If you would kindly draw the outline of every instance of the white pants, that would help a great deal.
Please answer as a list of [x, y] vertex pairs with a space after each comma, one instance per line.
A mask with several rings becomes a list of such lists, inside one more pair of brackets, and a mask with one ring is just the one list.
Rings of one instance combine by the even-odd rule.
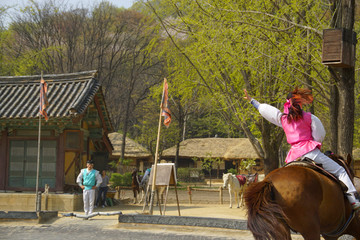
[[303, 156], [303, 157], [307, 157], [313, 160], [317, 163], [318, 163], [322, 164], [323, 168], [327, 171], [335, 175], [341, 181], [346, 185], [348, 189], [347, 193], [353, 195], [356, 191], [356, 190], [352, 182], [345, 169], [324, 154], [318, 149], [316, 149], [304, 155]]
[[85, 215], [88, 215], [93, 213], [94, 206], [95, 200], [95, 189], [91, 189], [89, 190], [83, 190], [83, 199]]

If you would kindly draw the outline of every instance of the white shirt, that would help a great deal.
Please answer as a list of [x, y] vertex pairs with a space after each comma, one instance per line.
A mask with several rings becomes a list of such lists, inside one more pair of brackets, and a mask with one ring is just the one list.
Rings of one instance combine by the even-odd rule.
[[[280, 127], [282, 127], [281, 121], [281, 117], [283, 114], [280, 110], [270, 105], [266, 104], [260, 104], [258, 107], [259, 112], [265, 119], [274, 124]], [[324, 140], [326, 133], [325, 129], [322, 123], [319, 118], [318, 119], [315, 115], [311, 114], [311, 124], [312, 134], [313, 140], [321, 143]]]

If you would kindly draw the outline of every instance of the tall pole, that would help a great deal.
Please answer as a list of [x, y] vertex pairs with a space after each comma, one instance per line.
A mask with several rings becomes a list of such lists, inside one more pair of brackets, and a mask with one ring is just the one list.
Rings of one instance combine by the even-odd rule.
[[[39, 198], [38, 194], [39, 182], [39, 178], [40, 160], [40, 148], [41, 130], [41, 116], [40, 111], [41, 103], [41, 99], [40, 97], [39, 112], [39, 121], [38, 138], [38, 143], [37, 160], [37, 166], [36, 183], [36, 193], [35, 191], [36, 196], [36, 200], [35, 204], [36, 212], [40, 212], [40, 209], [38, 209], [38, 204]], [[41, 90], [41, 81], [40, 84], [39, 93]], [[42, 78], [42, 72], [41, 74], [41, 80]]]
[[[159, 119], [158, 130], [156, 148], [155, 155], [155, 159], [153, 172], [152, 185], [151, 195], [150, 199], [149, 214], [152, 215], [153, 213], [153, 204], [155, 192], [156, 186], [156, 181], [157, 167], [158, 157], [159, 145], [161, 128], [161, 124], [162, 116], [161, 117], [162, 111], [162, 105], [160, 105], [160, 110]], [[164, 91], [165, 85], [164, 83], [163, 89], [162, 100], [164, 96]]]

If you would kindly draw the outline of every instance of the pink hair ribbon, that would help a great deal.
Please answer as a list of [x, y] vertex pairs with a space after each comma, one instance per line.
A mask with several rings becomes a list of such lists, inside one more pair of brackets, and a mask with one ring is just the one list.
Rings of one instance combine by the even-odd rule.
[[286, 103], [284, 105], [284, 113], [287, 114], [289, 113], [289, 109], [291, 106], [291, 100], [289, 99], [287, 99]]

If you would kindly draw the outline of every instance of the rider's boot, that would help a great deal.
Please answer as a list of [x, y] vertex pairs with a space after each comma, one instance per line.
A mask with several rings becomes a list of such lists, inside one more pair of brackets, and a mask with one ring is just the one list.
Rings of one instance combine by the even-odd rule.
[[348, 192], [347, 197], [354, 211], [355, 210], [359, 210], [360, 208], [360, 203], [358, 199], [357, 200], [354, 194], [355, 193], [349, 193]]
[[360, 209], [360, 202], [356, 202], [352, 204], [353, 211], [354, 209], [355, 211]]

